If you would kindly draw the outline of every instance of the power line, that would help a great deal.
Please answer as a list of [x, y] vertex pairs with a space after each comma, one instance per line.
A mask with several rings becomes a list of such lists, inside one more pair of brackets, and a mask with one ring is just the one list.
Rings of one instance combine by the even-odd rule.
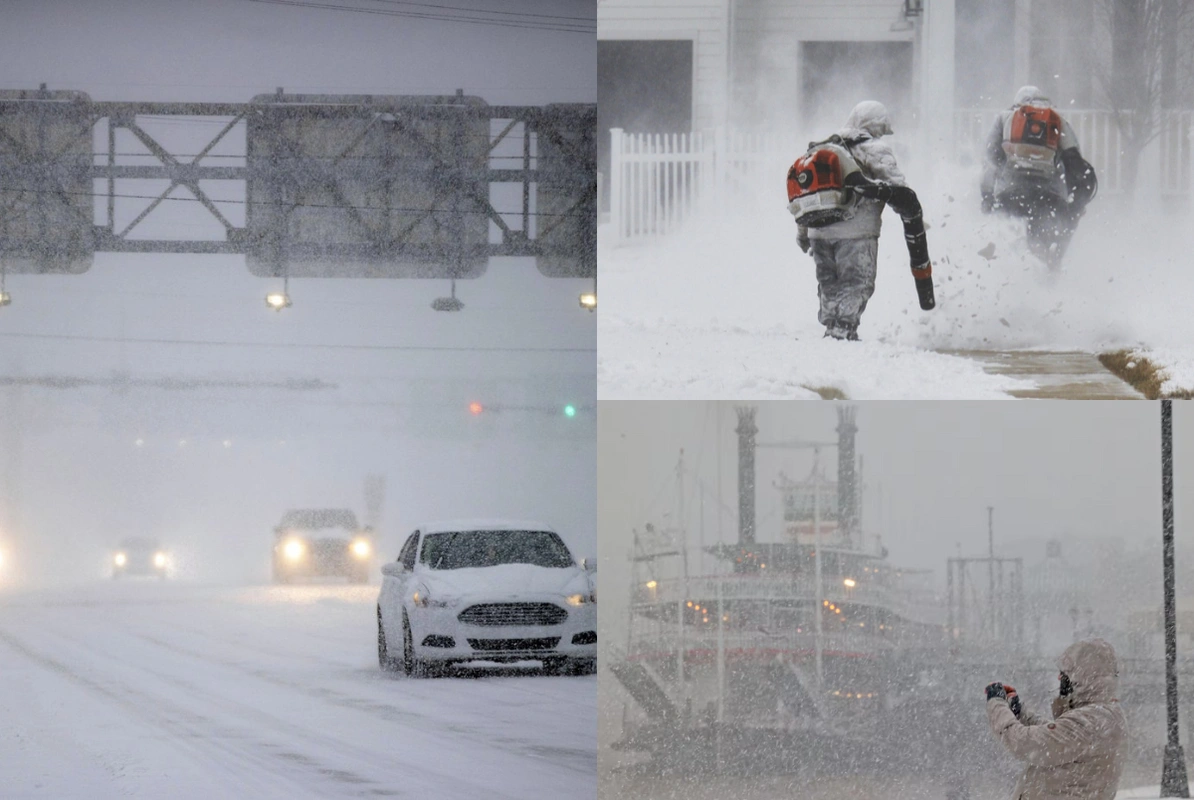
[[90, 336], [63, 334], [39, 334], [6, 332], [0, 334], [1, 338], [20, 339], [80, 341], [96, 343], [171, 345], [277, 349], [313, 349], [375, 351], [434, 352], [491, 352], [514, 353], [596, 353], [596, 348], [578, 347], [449, 346], [435, 345], [371, 345], [349, 344], [248, 342], [174, 339], [160, 339]]
[[[378, 160], [372, 155], [310, 156], [270, 157], [274, 160], [287, 161], [334, 161], [357, 160]], [[106, 157], [113, 155], [119, 158], [141, 158], [154, 159], [154, 165], [162, 163], [158, 156], [148, 152], [120, 152], [113, 154], [106, 151], [97, 151], [90, 154], [94, 157]], [[219, 158], [249, 160], [245, 154], [227, 154], [207, 153], [202, 155], [204, 160]], [[489, 160], [501, 159], [512, 160], [523, 160], [524, 155], [495, 155], [491, 154], [485, 157]], [[200, 154], [188, 154], [170, 153], [176, 159], [196, 158]], [[538, 158], [532, 155], [532, 160]]]
[[[270, 206], [304, 208], [321, 208], [343, 210], [383, 211], [414, 214], [452, 214], [489, 216], [489, 210], [463, 210], [428, 208], [416, 208], [308, 203], [293, 203], [212, 198], [212, 203], [266, 207]], [[21, 189], [0, 187], [0, 192], [14, 194], [48, 194], [100, 198], [136, 199], [191, 202], [201, 202], [197, 197], [177, 197], [153, 195], [135, 195], [131, 194], [70, 191], [63, 189]], [[590, 218], [591, 214], [541, 212], [541, 211], [529, 212], [529, 216]], [[520, 209], [507, 211], [493, 211], [498, 215], [522, 216], [524, 212]], [[168, 180], [167, 178], [155, 179], [125, 179], [126, 180]], [[187, 188], [180, 184], [177, 188]]]
[[515, 12], [481, 9], [413, 2], [408, 2], [404, 0], [371, 0], [374, 2], [385, 3], [393, 5], [424, 7], [474, 13], [554, 19], [591, 23], [592, 17], [573, 17], [525, 12]]
[[525, 21], [519, 22], [454, 15], [395, 10], [373, 9], [304, 0], [249, 0], [249, 2], [266, 3], [296, 7], [343, 11], [379, 15], [440, 21], [459, 22], [492, 26], [551, 31], [581, 33], [596, 33], [596, 24], [582, 25], [563, 22], [558, 23]]

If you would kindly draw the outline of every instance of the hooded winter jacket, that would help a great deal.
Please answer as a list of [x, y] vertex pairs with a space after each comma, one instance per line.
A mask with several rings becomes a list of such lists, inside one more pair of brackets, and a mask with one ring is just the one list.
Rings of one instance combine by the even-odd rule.
[[1054, 721], [1048, 721], [1023, 710], [1019, 719], [1011, 711], [1005, 698], [991, 698], [986, 705], [992, 731], [1014, 756], [1028, 765], [1016, 788], [1015, 800], [1057, 800], [1061, 798], [1091, 800], [1114, 800], [1122, 768], [1122, 749], [1126, 733], [1126, 720], [1116, 697], [1118, 672], [1115, 653], [1111, 645], [1099, 638], [1073, 643], [1058, 660], [1058, 668], [1068, 676], [1073, 687], [1072, 693], [1054, 700]]
[[[906, 185], [905, 177], [897, 165], [894, 152], [880, 137], [892, 133], [888, 112], [883, 104], [875, 101], [864, 101], [855, 106], [844, 127], [836, 133], [847, 141], [857, 142], [848, 148], [866, 178], [902, 186]], [[859, 197], [856, 201], [854, 213], [850, 218], [824, 227], [808, 229], [809, 239], [844, 239], [877, 238], [880, 232], [881, 216], [885, 203], [880, 200]]]

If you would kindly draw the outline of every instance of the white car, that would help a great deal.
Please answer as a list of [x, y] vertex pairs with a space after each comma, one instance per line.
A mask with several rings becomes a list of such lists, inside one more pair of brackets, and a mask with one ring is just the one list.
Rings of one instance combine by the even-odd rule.
[[533, 523], [483, 521], [424, 525], [409, 536], [396, 561], [382, 565], [383, 582], [377, 606], [379, 663], [383, 670], [423, 676], [441, 673], [452, 664], [478, 660], [506, 663], [539, 659], [548, 674], [596, 671], [596, 580], [577, 562], [560, 537], [547, 526]]

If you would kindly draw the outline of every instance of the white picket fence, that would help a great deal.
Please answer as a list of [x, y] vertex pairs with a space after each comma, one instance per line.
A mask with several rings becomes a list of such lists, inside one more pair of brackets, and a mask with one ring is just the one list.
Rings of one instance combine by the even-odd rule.
[[611, 167], [608, 185], [611, 223], [615, 240], [622, 241], [672, 232], [689, 218], [696, 209], [713, 203], [726, 204], [742, 198], [758, 180], [766, 168], [791, 159], [792, 142], [780, 143], [777, 137], [719, 131], [684, 134], [636, 134], [613, 128], [611, 132]]
[[[609, 219], [615, 243], [672, 233], [698, 209], [715, 203], [724, 206], [757, 200], [759, 190], [778, 185], [778, 176], [805, 145], [789, 137], [729, 132], [724, 130], [675, 134], [639, 134], [611, 129], [611, 166], [607, 185], [602, 188], [609, 193]], [[1122, 157], [1121, 138], [1113, 112], [1097, 110], [1068, 110], [1064, 115], [1074, 128], [1085, 158], [1095, 167], [1101, 194], [1113, 195], [1122, 191]], [[1155, 152], [1159, 160], [1162, 193], [1183, 198], [1191, 195], [1191, 138], [1194, 111], [1167, 112], [1157, 143], [1145, 155]], [[955, 121], [955, 158], [960, 164], [972, 166], [982, 164], [985, 143], [999, 109], [958, 111]]]

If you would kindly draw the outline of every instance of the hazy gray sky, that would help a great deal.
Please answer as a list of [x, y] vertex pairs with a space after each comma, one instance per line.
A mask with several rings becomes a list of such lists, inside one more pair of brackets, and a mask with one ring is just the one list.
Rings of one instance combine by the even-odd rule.
[[[208, 576], [263, 576], [272, 523], [291, 505], [347, 505], [362, 510], [362, 481], [369, 472], [388, 476], [385, 546], [423, 519], [481, 515], [531, 517], [554, 523], [583, 556], [595, 551], [595, 316], [579, 309], [576, 296], [591, 282], [541, 277], [531, 259], [494, 258], [484, 276], [457, 286], [466, 309], [457, 315], [432, 312], [430, 302], [448, 291], [447, 281], [292, 280], [293, 307], [278, 315], [265, 308], [264, 295], [277, 282], [252, 277], [240, 256], [99, 255], [87, 274], [59, 277], [8, 275], [13, 304], [0, 310], [0, 376], [195, 377], [229, 380], [315, 379], [337, 388], [308, 393], [261, 389], [219, 389], [183, 392], [159, 389], [1, 390], [9, 413], [0, 422], [0, 498], [10, 497], [9, 518], [0, 515], [0, 546], [25, 552], [24, 566], [44, 576], [101, 574], [107, 551], [121, 535], [150, 533], [191, 549]], [[595, 35], [447, 22], [240, 0], [114, 0], [102, 2], [9, 0], [0, 11], [0, 89], [80, 90], [97, 100], [246, 101], [280, 86], [293, 93], [439, 94], [463, 90], [492, 104], [595, 103]], [[473, 421], [464, 410], [474, 398], [488, 407], [574, 403], [583, 409], [567, 428], [550, 416], [512, 410]], [[513, 0], [484, 8], [594, 19], [595, 3], [570, 0]], [[162, 237], [195, 235], [196, 218], [178, 205], [159, 209]], [[343, 5], [394, 10], [396, 5], [353, 0]]]
[[[1159, 403], [1067, 402], [1010, 403], [920, 402], [857, 402], [858, 451], [863, 457], [867, 492], [864, 513], [864, 531], [881, 535], [894, 565], [935, 570], [940, 581], [948, 556], [986, 554], [988, 505], [994, 506], [996, 543], [1002, 554], [1033, 560], [1043, 557], [1045, 540], [1054, 536], [1087, 540], [1121, 539], [1126, 547], [1150, 547], [1159, 542], [1161, 524]], [[681, 447], [692, 475], [700, 475], [708, 488], [705, 525], [707, 541], [716, 541], [715, 502], [719, 435], [722, 451], [722, 494], [730, 512], [722, 515], [724, 541], [736, 541], [736, 424], [732, 403], [603, 402], [598, 435], [599, 542], [602, 559], [603, 619], [615, 622], [623, 612], [630, 579], [625, 562], [633, 529], [672, 513], [677, 505], [673, 473]], [[759, 441], [806, 440], [836, 441], [834, 403], [758, 403]], [[1194, 545], [1190, 515], [1194, 510], [1194, 409], [1174, 403], [1176, 517], [1178, 548]], [[758, 541], [778, 541], [779, 493], [770, 486], [781, 470], [798, 479], [807, 476], [812, 460], [808, 453], [760, 450], [757, 463]], [[699, 501], [690, 482], [687, 502], [690, 542], [699, 536]], [[825, 455], [830, 476], [836, 475], [836, 456], [831, 448]]]

